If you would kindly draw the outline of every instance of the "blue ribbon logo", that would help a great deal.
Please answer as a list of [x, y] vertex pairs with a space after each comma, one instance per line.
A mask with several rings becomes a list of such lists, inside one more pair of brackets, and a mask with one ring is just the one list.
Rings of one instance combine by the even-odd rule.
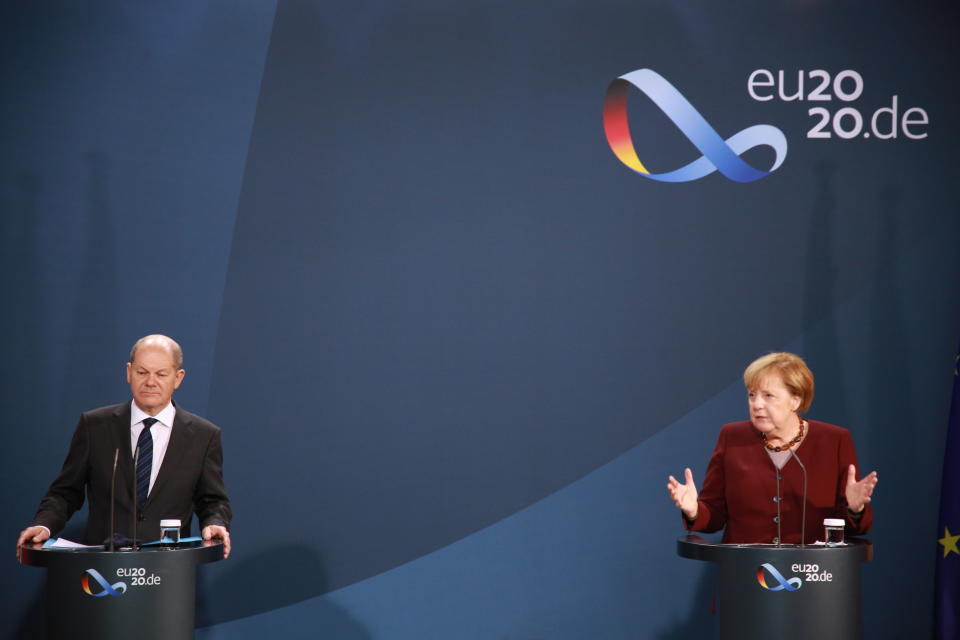
[[[683, 182], [697, 180], [717, 170], [731, 180], [743, 183], [755, 181], [768, 175], [780, 167], [787, 155], [787, 142], [783, 133], [773, 125], [760, 124], [751, 126], [724, 140], [687, 99], [668, 81], [651, 69], [641, 69], [626, 74], [613, 81], [608, 89], [604, 106], [604, 126], [608, 144], [621, 162], [644, 177], [663, 182]], [[634, 147], [629, 128], [626, 105], [629, 86], [637, 88], [646, 95], [660, 108], [703, 155], [699, 158], [676, 170], [658, 174], [651, 173], [640, 160]], [[771, 147], [775, 153], [775, 159], [769, 170], [756, 169], [741, 159], [740, 155], [753, 148], [761, 145]]]
[[[772, 591], [778, 591], [782, 590], [791, 591], [797, 591], [802, 585], [802, 580], [797, 577], [790, 578], [789, 580], [785, 579], [781, 573], [770, 563], [765, 563], [758, 568], [757, 575], [757, 579], [760, 585], [765, 589]], [[780, 583], [776, 586], [768, 586], [765, 579], [764, 572], [764, 568], [775, 579]]]
[[[94, 569], [86, 569], [81, 580], [83, 590], [89, 595], [94, 597], [115, 596], [119, 596], [126, 592], [127, 586], [125, 582], [119, 582], [112, 585], [108, 583], [100, 573]], [[90, 580], [91, 576], [103, 589], [98, 593], [94, 593], [90, 587]]]

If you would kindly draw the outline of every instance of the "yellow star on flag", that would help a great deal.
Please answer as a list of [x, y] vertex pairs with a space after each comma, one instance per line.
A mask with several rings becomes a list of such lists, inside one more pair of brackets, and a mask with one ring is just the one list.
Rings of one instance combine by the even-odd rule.
[[960, 535], [951, 535], [949, 529], [945, 527], [945, 536], [937, 541], [944, 547], [944, 558], [951, 552], [959, 554], [960, 556], [960, 548], [958, 548], [958, 541], [960, 541]]

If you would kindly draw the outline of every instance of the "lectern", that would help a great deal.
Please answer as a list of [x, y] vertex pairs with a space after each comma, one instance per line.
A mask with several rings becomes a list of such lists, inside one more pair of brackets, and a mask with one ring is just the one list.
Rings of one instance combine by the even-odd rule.
[[223, 557], [222, 542], [206, 541], [175, 548], [143, 547], [139, 550], [109, 552], [102, 549], [45, 549], [39, 544], [23, 545], [20, 556], [21, 564], [47, 568], [47, 618], [48, 638], [55, 640], [79, 638], [157, 640], [188, 640], [194, 637], [196, 582], [196, 569], [199, 564], [216, 561]]
[[678, 539], [677, 550], [680, 557], [717, 563], [719, 570], [719, 583], [717, 600], [721, 637], [725, 639], [776, 638], [780, 640], [804, 639], [829, 640], [861, 639], [860, 564], [872, 560], [873, 550], [870, 541], [848, 538], [845, 546], [828, 547], [821, 545], [787, 545], [753, 544], [737, 545], [713, 543], [694, 534]]

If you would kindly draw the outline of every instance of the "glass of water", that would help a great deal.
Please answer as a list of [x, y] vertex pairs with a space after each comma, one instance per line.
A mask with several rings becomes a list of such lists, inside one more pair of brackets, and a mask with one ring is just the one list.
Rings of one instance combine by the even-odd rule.
[[845, 544], [844, 539], [844, 533], [845, 521], [842, 519], [828, 518], [823, 521], [824, 525], [825, 537], [824, 539], [827, 546], [841, 546]]
[[181, 521], [178, 519], [163, 519], [160, 523], [160, 540], [161, 544], [170, 545], [177, 545], [180, 541], [180, 533]]

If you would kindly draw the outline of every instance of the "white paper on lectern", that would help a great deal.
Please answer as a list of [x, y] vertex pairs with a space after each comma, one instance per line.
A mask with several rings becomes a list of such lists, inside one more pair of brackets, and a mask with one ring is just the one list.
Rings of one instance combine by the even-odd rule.
[[55, 538], [49, 540], [44, 544], [44, 548], [88, 548], [97, 547], [103, 545], [86, 545], [78, 543], [62, 538]]

